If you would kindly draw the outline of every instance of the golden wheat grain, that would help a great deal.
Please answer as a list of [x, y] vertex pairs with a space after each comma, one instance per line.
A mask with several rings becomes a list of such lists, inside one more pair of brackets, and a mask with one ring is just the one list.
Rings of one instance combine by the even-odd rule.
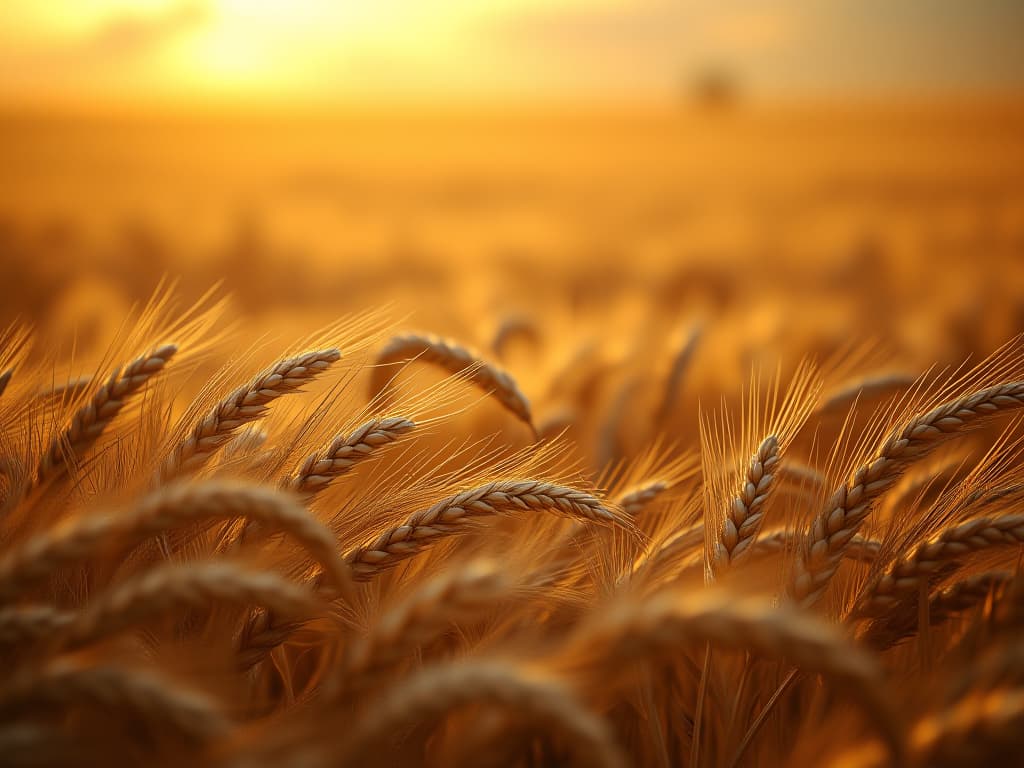
[[857, 469], [848, 481], [836, 491], [824, 508], [814, 519], [808, 532], [806, 545], [797, 559], [789, 591], [791, 596], [802, 604], [812, 604], [820, 598], [839, 565], [843, 552], [849, 541], [857, 532], [878, 498], [896, 482], [904, 468], [912, 462], [923, 458], [949, 437], [977, 425], [984, 419], [1024, 405], [1024, 382], [1012, 382], [982, 389], [942, 404], [911, 419], [887, 438], [869, 461]]
[[160, 480], [164, 482], [181, 474], [198, 470], [226, 443], [234, 436], [239, 428], [261, 418], [267, 413], [269, 404], [279, 397], [298, 391], [341, 357], [339, 349], [326, 349], [308, 352], [279, 362], [261, 373], [251, 382], [235, 390], [221, 400], [201, 418], [184, 440], [174, 448], [161, 467]]
[[39, 534], [18, 547], [0, 556], [0, 598], [10, 598], [65, 565], [115, 550], [131, 547], [154, 535], [182, 525], [212, 521], [255, 520], [269, 527], [286, 532], [300, 542], [321, 566], [333, 586], [344, 594], [351, 594], [350, 575], [338, 552], [334, 535], [301, 505], [287, 495], [273, 489], [228, 482], [208, 482], [196, 485], [184, 484], [167, 486], [150, 494], [129, 510], [87, 516], [54, 530]]
[[435, 365], [452, 374], [460, 374], [477, 387], [493, 396], [503, 407], [532, 429], [533, 425], [530, 404], [512, 377], [506, 372], [480, 358], [467, 349], [453, 342], [437, 337], [413, 334], [392, 338], [378, 355], [371, 384], [372, 394], [385, 392], [394, 373], [393, 368], [394, 364], [414, 359]]
[[339, 435], [323, 451], [312, 454], [286, 482], [286, 486], [310, 498], [323, 490], [335, 479], [351, 470], [353, 466], [369, 457], [382, 447], [394, 442], [414, 429], [415, 425], [411, 420], [401, 417], [381, 417], [369, 420], [347, 435]]
[[1024, 515], [1007, 515], [1000, 518], [977, 518], [943, 530], [930, 540], [918, 544], [908, 552], [899, 556], [877, 577], [865, 587], [852, 614], [858, 617], [875, 616], [890, 610], [903, 599], [917, 595], [924, 581], [941, 566], [968, 554], [997, 547], [1024, 543]]
[[550, 512], [573, 519], [605, 525], [618, 524], [630, 530], [630, 524], [617, 510], [596, 497], [579, 490], [537, 480], [504, 480], [491, 482], [454, 495], [410, 516], [404, 523], [383, 533], [372, 542], [349, 552], [345, 557], [357, 579], [365, 580], [424, 550], [439, 540], [469, 530], [483, 517], [531, 512]]
[[113, 372], [103, 386], [74, 415], [68, 427], [53, 441], [40, 459], [36, 474], [36, 483], [43, 483], [55, 477], [80, 461], [85, 452], [96, 442], [109, 425], [125, 406], [128, 399], [138, 392], [155, 375], [162, 370], [177, 351], [176, 345], [168, 344], [159, 347], [129, 363], [124, 369]]
[[741, 479], [740, 489], [729, 505], [725, 515], [724, 523], [713, 546], [711, 562], [713, 570], [725, 568], [748, 549], [757, 537], [763, 518], [764, 505], [772, 486], [780, 457], [779, 441], [773, 434], [763, 440], [750, 460], [745, 477]]
[[36, 709], [78, 705], [107, 712], [111, 716], [137, 718], [156, 730], [171, 729], [180, 737], [194, 742], [205, 742], [226, 732], [230, 724], [216, 702], [203, 693], [185, 686], [171, 678], [143, 670], [111, 665], [93, 665], [74, 659], [58, 659], [42, 667], [29, 669], [14, 676], [0, 688], [0, 713], [7, 716]]

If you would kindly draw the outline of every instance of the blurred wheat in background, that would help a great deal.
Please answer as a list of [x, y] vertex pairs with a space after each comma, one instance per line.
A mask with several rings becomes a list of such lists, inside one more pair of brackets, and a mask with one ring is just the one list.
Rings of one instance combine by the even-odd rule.
[[99, 0], [13, 5], [0, 21], [0, 651], [0, 764], [16, 766], [704, 766], [1016, 766], [1024, 749], [1024, 212], [1024, 11], [1012, 2], [807, 3], [526, 0], [412, 2]]

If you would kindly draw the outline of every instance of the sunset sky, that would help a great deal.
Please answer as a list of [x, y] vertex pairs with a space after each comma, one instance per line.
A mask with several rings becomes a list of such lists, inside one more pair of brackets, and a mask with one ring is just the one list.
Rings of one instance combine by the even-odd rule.
[[666, 99], [695, 73], [717, 67], [733, 74], [752, 94], [766, 96], [995, 91], [1024, 88], [1024, 3], [1019, 0], [779, 0], [735, 0], [728, 2], [681, 0], [53, 0], [9, 3], [0, 22], [0, 104], [17, 105], [225, 102], [290, 102], [330, 104], [361, 100], [442, 99]]

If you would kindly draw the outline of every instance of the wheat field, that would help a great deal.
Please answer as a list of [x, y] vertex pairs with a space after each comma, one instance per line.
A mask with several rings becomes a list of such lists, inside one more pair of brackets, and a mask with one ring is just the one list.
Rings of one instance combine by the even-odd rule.
[[[11, 131], [23, 154], [0, 191], [6, 326], [0, 336], [0, 659], [0, 761], [7, 765], [382, 766], [968, 766], [1018, 762], [1024, 743], [1024, 581], [1019, 573], [1024, 533], [1024, 304], [1024, 172], [1007, 120], [978, 119], [966, 153], [962, 117], [906, 116], [905, 132], [878, 133], [867, 118], [846, 139], [807, 117], [648, 121], [506, 148], [499, 162], [452, 137], [431, 156], [451, 188], [423, 190], [421, 176], [388, 168], [388, 139], [355, 136], [356, 148], [309, 149], [340, 176], [306, 179], [298, 148], [277, 149], [256, 179], [232, 170], [214, 140], [207, 156], [187, 155], [225, 189], [173, 174], [173, 149], [140, 131], [129, 171], [92, 198], [96, 170], [69, 161], [60, 202], [31, 186], [62, 161], [43, 160], [45, 131]], [[189, 264], [206, 223], [174, 217], [190, 179], [225, 220], [239, 188], [257, 189], [269, 235], [232, 235], [219, 260]], [[133, 190], [154, 204], [143, 224], [90, 241], [86, 233]], [[302, 178], [326, 200], [362, 200], [333, 217], [290, 187]], [[76, 130], [81, 159], [115, 151], [89, 127]], [[627, 159], [602, 151], [627, 135], [643, 137]], [[37, 226], [58, 201], [80, 218]], [[615, 180], [620, 197], [603, 198], [585, 179]], [[380, 201], [357, 179], [390, 178]], [[398, 220], [408, 223], [407, 240], [385, 241]], [[537, 153], [531, 176], [514, 166]], [[368, 167], [341, 178], [354, 156]], [[500, 221], [519, 236], [501, 241]]]

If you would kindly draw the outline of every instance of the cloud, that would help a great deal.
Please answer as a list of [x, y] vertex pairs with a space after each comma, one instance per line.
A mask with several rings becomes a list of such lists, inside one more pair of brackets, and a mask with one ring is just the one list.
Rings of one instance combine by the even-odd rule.
[[187, 0], [171, 6], [162, 12], [144, 15], [130, 12], [118, 14], [102, 22], [85, 40], [71, 49], [71, 53], [88, 60], [102, 59], [119, 60], [145, 54], [173, 39], [202, 26], [210, 16], [210, 9], [206, 4], [195, 0]]
[[0, 39], [0, 83], [25, 86], [55, 82], [79, 82], [90, 76], [99, 75], [122, 67], [139, 65], [165, 45], [203, 26], [211, 14], [207, 4], [198, 0], [184, 0], [156, 13], [121, 12], [103, 20], [84, 34], [74, 39], [37, 41]]

